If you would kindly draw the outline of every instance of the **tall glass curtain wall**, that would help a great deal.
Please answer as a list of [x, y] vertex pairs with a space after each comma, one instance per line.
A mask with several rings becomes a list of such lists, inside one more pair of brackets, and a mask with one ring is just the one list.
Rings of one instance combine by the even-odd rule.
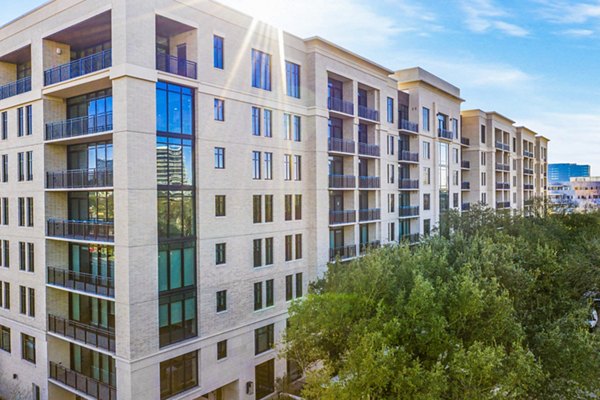
[[158, 212], [158, 239], [159, 247], [158, 264], [159, 286], [159, 341], [161, 347], [197, 336], [196, 283], [196, 257], [194, 156], [195, 148], [194, 125], [194, 95], [192, 89], [158, 81], [156, 89], [157, 109], [157, 137], [156, 142], [157, 164]]

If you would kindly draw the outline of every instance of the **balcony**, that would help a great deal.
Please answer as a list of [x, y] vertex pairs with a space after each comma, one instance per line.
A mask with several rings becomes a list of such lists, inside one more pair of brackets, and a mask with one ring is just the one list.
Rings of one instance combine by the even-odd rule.
[[399, 209], [399, 216], [400, 218], [413, 217], [417, 217], [419, 216], [420, 208], [419, 206], [400, 206]]
[[510, 190], [510, 183], [504, 182], [497, 182], [496, 185], [496, 189], [499, 190]]
[[332, 97], [328, 97], [328, 109], [334, 111], [346, 114], [353, 115], [354, 113], [354, 106], [352, 102], [344, 100], [340, 98]]
[[332, 225], [348, 224], [356, 222], [356, 210], [342, 210], [340, 211], [330, 211], [329, 216], [329, 224]]
[[501, 171], [510, 171], [510, 165], [506, 164], [498, 163], [496, 163], [496, 170]]
[[156, 54], [156, 69], [164, 72], [174, 74], [188, 78], [193, 79], [197, 79], [197, 63], [192, 61], [180, 58], [167, 54]]
[[510, 202], [497, 202], [496, 204], [496, 208], [499, 209], [503, 209], [510, 208]]
[[461, 137], [461, 140], [460, 138], [461, 145], [468, 146], [470, 146], [470, 142], [469, 138]]
[[360, 253], [362, 254], [368, 251], [368, 250], [380, 248], [381, 244], [380, 240], [377, 240], [366, 243], [362, 243], [359, 245], [360, 249]]
[[356, 257], [356, 245], [352, 245], [342, 246], [343, 247], [330, 248], [330, 261], [334, 261], [339, 258], [340, 260], [344, 260]]
[[379, 120], [379, 113], [377, 110], [369, 108], [368, 107], [359, 105], [358, 108], [358, 114], [359, 118], [361, 118], [369, 120], [378, 122]]
[[495, 144], [496, 149], [497, 149], [505, 151], [509, 151], [510, 150], [510, 146], [507, 144], [505, 144], [500, 141], [496, 141]]
[[61, 121], [54, 122], [46, 124], [46, 141], [63, 139], [88, 135], [111, 131], [113, 128], [113, 116], [111, 112], [96, 115], [79, 117]]
[[414, 133], [418, 133], [418, 129], [419, 129], [418, 123], [412, 122], [408, 120], [404, 119], [400, 119], [399, 122], [399, 129], [402, 130]]
[[523, 151], [523, 156], [527, 157], [532, 158], [534, 157], [534, 153], [526, 150]]
[[401, 242], [406, 242], [411, 245], [416, 244], [420, 241], [420, 235], [418, 234], [401, 234], [399, 238]]
[[11, 83], [0, 86], [0, 100], [1, 100], [20, 94], [31, 91], [31, 77], [26, 77]]
[[398, 181], [398, 185], [399, 189], [402, 189], [415, 190], [419, 189], [419, 181], [415, 179], [401, 179]]
[[523, 170], [524, 174], [528, 175], [532, 175], [534, 174], [534, 170], [533, 169], [525, 168]]
[[63, 220], [57, 219], [49, 219], [47, 222], [47, 235], [50, 237], [97, 242], [114, 242], [114, 222], [94, 221]]
[[375, 208], [373, 209], [363, 209], [359, 210], [359, 221], [362, 222], [376, 221], [381, 219], [381, 212], [380, 208]]
[[68, 289], [85, 292], [87, 293], [114, 298], [114, 283], [113, 278], [106, 277], [73, 271], [65, 269], [53, 267], [47, 267], [47, 278], [48, 284]]
[[348, 140], [336, 138], [328, 138], [328, 152], [334, 152], [354, 154], [355, 152], [355, 142], [351, 140]]
[[352, 175], [329, 175], [329, 188], [352, 189], [356, 188], [356, 177]]
[[85, 344], [106, 350], [115, 353], [115, 336], [114, 332], [96, 327], [49, 314], [48, 317], [48, 330], [53, 333]]
[[415, 152], [411, 152], [406, 150], [403, 150], [398, 152], [398, 160], [402, 162], [412, 162], [417, 163], [419, 160], [419, 154]]
[[527, 199], [529, 200], [525, 200], [524, 203], [525, 206], [532, 206], [534, 204], [534, 200], [532, 199]]
[[534, 185], [532, 184], [524, 184], [524, 190], [534, 190]]
[[82, 76], [111, 67], [112, 63], [112, 56], [111, 49], [108, 49], [67, 63], [54, 68], [49, 69], [44, 72], [44, 84], [47, 86]]
[[454, 137], [454, 132], [450, 130], [445, 129], [440, 127], [439, 129], [438, 127], [438, 137], [449, 140], [452, 140]]
[[364, 156], [379, 157], [380, 157], [380, 146], [378, 145], [359, 142], [358, 151], [359, 154]]
[[380, 188], [380, 177], [372, 176], [360, 176], [359, 179], [359, 188], [362, 189], [376, 189]]
[[461, 168], [464, 169], [470, 169], [470, 161], [464, 160], [462, 160], [461, 163]]
[[114, 374], [110, 374], [109, 380], [112, 384], [103, 383], [98, 380], [89, 377], [85, 375], [69, 369], [60, 364], [50, 361], [49, 366], [49, 378], [84, 394], [99, 400], [117, 400], [117, 396], [115, 384], [116, 382], [116, 378]]
[[57, 172], [48, 172], [46, 175], [46, 189], [72, 189], [95, 188], [107, 188], [113, 186], [113, 173], [112, 169], [80, 169], [78, 170], [69, 170]]
[[461, 190], [470, 190], [470, 182], [462, 182], [461, 185]]
[[467, 202], [466, 203], [462, 203], [461, 208], [461, 209], [463, 212], [466, 211], [470, 211], [471, 207], [471, 204]]

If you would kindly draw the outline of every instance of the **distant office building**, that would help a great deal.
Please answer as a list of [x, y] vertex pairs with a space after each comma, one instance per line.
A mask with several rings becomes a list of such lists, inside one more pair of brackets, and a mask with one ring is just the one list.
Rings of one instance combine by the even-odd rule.
[[571, 163], [556, 163], [554, 164], [549, 164], [548, 169], [549, 178], [549, 182], [554, 183], [568, 183], [570, 180], [570, 178], [581, 177], [590, 177], [590, 165], [582, 165]]

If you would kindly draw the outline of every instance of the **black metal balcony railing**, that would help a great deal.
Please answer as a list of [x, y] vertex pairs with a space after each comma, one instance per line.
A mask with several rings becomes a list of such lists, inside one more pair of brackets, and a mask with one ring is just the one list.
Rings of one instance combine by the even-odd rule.
[[400, 206], [399, 209], [399, 217], [417, 217], [419, 214], [420, 210], [419, 206]]
[[46, 176], [46, 189], [64, 189], [113, 187], [113, 173], [112, 169], [80, 169], [78, 170], [69, 170], [57, 172], [48, 172]]
[[420, 240], [420, 235], [418, 234], [403, 234], [401, 235], [400, 236], [400, 241], [402, 242], [406, 242], [410, 244], [415, 244], [419, 242]]
[[400, 119], [399, 122], [399, 129], [416, 133], [418, 132], [418, 123], [412, 122], [408, 120], [404, 119]]
[[328, 109], [331, 110], [351, 115], [355, 114], [354, 113], [354, 106], [352, 102], [344, 100], [340, 98], [332, 97], [328, 97]]
[[534, 190], [534, 185], [532, 184], [524, 184], [524, 189], [527, 190]]
[[461, 140], [461, 144], [466, 146], [470, 146], [470, 142], [469, 138], [461, 137], [460, 142]]
[[367, 252], [368, 250], [380, 248], [381, 244], [380, 240], [375, 240], [367, 243], [362, 243], [359, 245], [360, 249], [360, 253], [363, 254]]
[[116, 381], [116, 377], [114, 373], [110, 375], [109, 379], [112, 384], [108, 384], [87, 376], [78, 372], [69, 369], [60, 364], [49, 361], [49, 376], [50, 378], [77, 390], [99, 400], [117, 400]]
[[419, 187], [419, 181], [415, 179], [401, 179], [398, 181], [398, 185], [399, 189], [418, 189]]
[[343, 224], [353, 223], [356, 222], [356, 210], [342, 210], [340, 211], [330, 211], [329, 216], [330, 225]]
[[62, 219], [49, 219], [47, 222], [47, 232], [48, 236], [69, 239], [92, 241], [110, 242], [114, 242], [114, 222], [98, 221], [60, 220]]
[[47, 267], [47, 279], [49, 284], [79, 291], [110, 297], [114, 297], [114, 282], [113, 278], [79, 272], [53, 267]]
[[339, 188], [354, 189], [356, 186], [356, 177], [352, 175], [329, 175], [329, 188]]
[[498, 163], [496, 163], [496, 170], [505, 171], [510, 171], [510, 165], [506, 164]]
[[462, 203], [461, 208], [462, 211], [470, 211], [471, 205], [470, 203], [466, 202], [467, 203]]
[[496, 204], [496, 208], [499, 209], [510, 208], [510, 202], [497, 202]]
[[330, 248], [330, 261], [333, 261], [337, 259], [343, 260], [351, 258], [356, 257], [356, 245], [348, 245], [346, 246], [338, 247], [334, 248]]
[[462, 182], [461, 185], [461, 189], [464, 190], [470, 190], [470, 182]]
[[351, 140], [348, 140], [336, 138], [328, 138], [328, 151], [333, 152], [339, 152], [355, 154], [355, 142]]
[[524, 156], [527, 157], [532, 158], [534, 157], [534, 153], [526, 150], [524, 150], [523, 153]]
[[446, 139], [451, 140], [454, 138], [454, 132], [450, 130], [443, 128], [439, 127], [441, 128], [438, 128], [438, 137]]
[[86, 75], [112, 66], [112, 55], [111, 48], [103, 51], [81, 58], [59, 66], [44, 71], [44, 84], [47, 86], [81, 76]]
[[115, 335], [114, 331], [95, 327], [93, 326], [70, 320], [57, 316], [49, 314], [48, 317], [48, 327], [49, 331], [76, 341], [112, 352], [115, 352]]
[[525, 168], [523, 169], [524, 173], [524, 174], [531, 175], [535, 174], [533, 169]]
[[180, 58], [167, 54], [156, 54], [156, 66], [157, 70], [182, 76], [193, 79], [197, 79], [197, 63], [186, 59]]
[[359, 221], [361, 222], [374, 221], [381, 219], [381, 212], [380, 208], [375, 208], [373, 209], [363, 209], [359, 210]]
[[95, 115], [79, 117], [61, 121], [54, 122], [46, 124], [46, 140], [53, 140], [62, 139], [87, 135], [110, 131], [113, 129], [113, 117], [112, 112], [103, 113]]
[[360, 142], [359, 141], [358, 151], [360, 155], [379, 157], [380, 155], [380, 146], [375, 144], [371, 144]]
[[470, 161], [464, 160], [462, 160], [461, 163], [461, 168], [464, 169], [470, 169]]
[[359, 105], [358, 108], [358, 117], [374, 121], [379, 121], [379, 113], [377, 110], [369, 108], [369, 107]]
[[499, 190], [509, 190], [510, 188], [510, 183], [502, 182], [497, 182], [496, 185], [496, 189]]
[[31, 91], [31, 77], [26, 77], [10, 83], [0, 86], [0, 100], [4, 99], [20, 94]]
[[380, 177], [372, 176], [360, 176], [359, 179], [359, 188], [366, 189], [375, 189], [380, 188]]
[[412, 162], [418, 162], [419, 160], [419, 154], [415, 152], [411, 152], [406, 150], [401, 150], [403, 151], [399, 151], [398, 156], [399, 161]]

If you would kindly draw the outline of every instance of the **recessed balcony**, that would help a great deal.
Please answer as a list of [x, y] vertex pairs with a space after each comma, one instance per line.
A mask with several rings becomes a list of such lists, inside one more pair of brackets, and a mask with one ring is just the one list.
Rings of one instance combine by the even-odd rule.
[[75, 291], [83, 292], [108, 297], [114, 297], [114, 282], [113, 278], [79, 272], [61, 268], [51, 267], [47, 267], [47, 281], [49, 285], [55, 286]]
[[330, 261], [334, 261], [339, 258], [341, 261], [356, 257], [356, 245], [352, 244], [353, 245], [342, 246], [340, 247], [330, 248]]
[[532, 175], [534, 174], [534, 170], [529, 168], [524, 168], [523, 170], [524, 174], [528, 175]]
[[399, 129], [405, 131], [412, 133], [418, 133], [419, 126], [418, 123], [412, 122], [408, 120], [404, 119], [400, 119], [399, 122]]
[[370, 250], [376, 249], [380, 247], [381, 247], [381, 241], [379, 240], [375, 240], [367, 243], [361, 243], [359, 247], [360, 247], [360, 253], [363, 254]]
[[400, 179], [398, 182], [398, 188], [402, 190], [418, 190], [419, 188], [419, 181], [416, 179]]
[[534, 190], [534, 185], [532, 184], [524, 184], [524, 190]]
[[466, 182], [461, 182], [461, 190], [470, 190], [470, 182], [468, 182], [464, 181]]
[[460, 139], [461, 145], [468, 146], [470, 146], [470, 140], [469, 138], [461, 137]]
[[496, 185], [496, 189], [499, 190], [510, 190], [510, 183], [504, 182], [497, 182]]
[[336, 189], [352, 189], [356, 188], [356, 177], [352, 175], [329, 175], [329, 188]]
[[498, 163], [496, 163], [496, 170], [501, 171], [510, 171], [510, 165], [506, 164]]
[[328, 151], [331, 152], [341, 153], [354, 154], [355, 152], [355, 142], [351, 140], [348, 140], [336, 138], [328, 138]]
[[461, 168], [464, 169], [470, 169], [470, 161], [464, 160], [462, 160], [461, 163]]
[[380, 157], [380, 146], [375, 144], [371, 144], [360, 142], [359, 141], [358, 151], [359, 155], [374, 157]]
[[497, 202], [496, 204], [496, 208], [499, 209], [503, 209], [510, 208], [510, 202]]
[[65, 120], [48, 123], [46, 125], [46, 140], [49, 141], [71, 138], [113, 131], [113, 116], [112, 112], [107, 112], [88, 116], [84, 116]]
[[419, 159], [419, 154], [415, 152], [411, 152], [406, 150], [400, 150], [398, 154], [398, 161], [403, 162], [418, 163]]
[[496, 149], [497, 149], [505, 151], [509, 151], [510, 150], [510, 146], [507, 144], [505, 144], [500, 141], [496, 141], [495, 144]]
[[102, 242], [114, 243], [114, 222], [100, 221], [87, 221], [73, 220], [49, 219], [47, 222], [47, 233], [48, 237], [64, 239], [70, 239], [79, 241]]
[[156, 54], [156, 66], [157, 70], [168, 73], [174, 74], [188, 78], [193, 79], [197, 79], [197, 63], [183, 58], [179, 58], [168, 54]]
[[406, 218], [417, 217], [419, 216], [420, 208], [419, 206], [400, 206], [399, 209], [399, 217], [402, 218]]
[[411, 245], [416, 244], [420, 241], [420, 235], [418, 234], [402, 234], [399, 239], [400, 239], [401, 242], [405, 242]]
[[378, 122], [379, 120], [379, 113], [377, 110], [364, 106], [359, 105], [358, 108], [358, 114], [359, 118], [367, 119], [368, 120]]
[[381, 219], [381, 212], [380, 208], [375, 208], [371, 209], [363, 209], [359, 210], [359, 221], [361, 222], [365, 222], [376, 221]]
[[454, 132], [450, 130], [440, 127], [438, 129], [438, 137], [443, 139], [452, 140], [454, 137]]
[[49, 377], [51, 381], [55, 381], [87, 396], [100, 400], [117, 400], [116, 379], [115, 374], [110, 374], [110, 380], [113, 384], [108, 384], [67, 368], [60, 364], [50, 361], [49, 364]]
[[354, 114], [354, 105], [352, 102], [344, 100], [340, 98], [332, 97], [328, 97], [328, 110], [338, 112], [343, 114], [352, 115]]
[[70, 189], [108, 188], [113, 187], [113, 173], [112, 169], [80, 169], [76, 170], [70, 170], [55, 172], [48, 172], [46, 175], [46, 188], [51, 190]]
[[31, 91], [31, 46], [28, 45], [1, 56], [0, 57], [0, 100], [1, 100]]
[[114, 331], [104, 329], [81, 323], [76, 321], [70, 320], [57, 316], [48, 314], [48, 331], [63, 337], [68, 338], [81, 343], [106, 350], [113, 353], [115, 352], [115, 335]]
[[362, 189], [376, 189], [380, 188], [380, 177], [372, 176], [360, 176], [359, 179], [359, 188]]
[[72, 61], [44, 71], [44, 82], [45, 86], [52, 85], [108, 68], [112, 67], [112, 52], [110, 48], [97, 53], [81, 58]]
[[0, 100], [1, 100], [20, 94], [31, 91], [31, 77], [25, 77], [14, 82], [10, 83], [0, 86]]
[[461, 208], [461, 209], [463, 212], [468, 211], [470, 211], [471, 207], [471, 204], [468, 202], [464, 203], [462, 203]]
[[330, 211], [329, 216], [329, 225], [338, 225], [356, 223], [356, 210], [342, 210], [340, 211]]

